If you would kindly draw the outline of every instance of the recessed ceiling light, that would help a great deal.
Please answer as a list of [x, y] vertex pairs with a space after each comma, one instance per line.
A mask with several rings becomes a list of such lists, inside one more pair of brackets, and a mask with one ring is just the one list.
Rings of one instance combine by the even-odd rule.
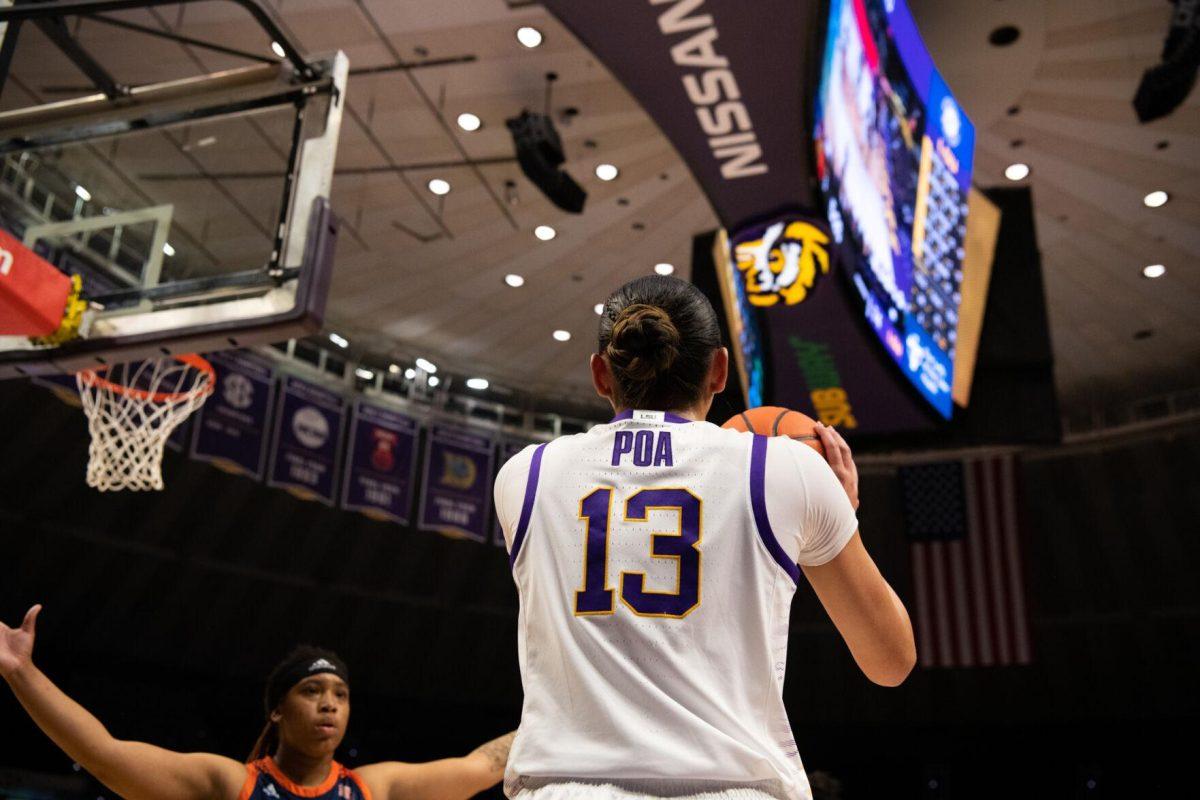
[[164, 242], [162, 250], [165, 255], [169, 257], [174, 256], [176, 251], [174, 247], [168, 242]]
[[431, 388], [435, 388], [439, 385], [440, 381], [439, 377], [433, 376], [428, 377], [428, 384]]
[[483, 378], [474, 377], [467, 379], [466, 384], [468, 388], [481, 391], [486, 390], [489, 386], [489, 382]]
[[557, 341], [564, 342], [568, 341], [571, 337], [571, 333], [565, 330], [560, 329], [553, 332], [553, 336]]
[[416, 366], [420, 369], [428, 373], [433, 374], [437, 372], [437, 366], [426, 359], [422, 358], [417, 358], [415, 361]]
[[1144, 277], [1153, 279], [1158, 278], [1164, 275], [1166, 271], [1164, 264], [1152, 264], [1144, 267], [1142, 271]]
[[546, 241], [552, 240], [556, 237], [557, 233], [553, 227], [546, 225], [540, 225], [535, 228], [534, 233], [539, 240]]
[[481, 126], [481, 120], [476, 114], [465, 112], [459, 115], [457, 119], [457, 123], [462, 130], [470, 132], [478, 130]]
[[404, 372], [404, 377], [409, 380], [415, 379], [416, 374], [416, 370], [412, 368], [407, 368]]
[[429, 190], [436, 195], [440, 196], [445, 195], [451, 190], [451, 186], [445, 179], [435, 178], [429, 181], [427, 185]]
[[603, 315], [605, 307], [603, 303], [598, 303], [594, 306], [594, 310], [597, 315]]
[[276, 41], [272, 41], [271, 46], [272, 51], [280, 58], [286, 57], [286, 53], [284, 49], [280, 43]]
[[1144, 203], [1147, 207], [1156, 208], [1163, 206], [1170, 199], [1167, 192], [1159, 190], [1148, 193], [1144, 198]]
[[543, 35], [538, 29], [528, 26], [523, 26], [517, 30], [516, 37], [521, 44], [528, 48], [534, 48], [540, 45], [543, 41]]
[[361, 379], [369, 381], [374, 379], [375, 373], [369, 369], [358, 367], [355, 370], [355, 375]]
[[507, 274], [504, 280], [507, 285], [511, 287], [516, 288], [523, 286], [526, 280], [521, 275], [515, 274]]
[[1005, 170], [1005, 177], [1011, 181], [1020, 181], [1026, 178], [1030, 173], [1030, 169], [1028, 165], [1019, 162], [1009, 165]]
[[350, 342], [344, 337], [337, 333], [330, 333], [329, 336], [330, 341], [341, 348], [347, 348]]
[[655, 272], [660, 275], [667, 276], [672, 274], [675, 269], [673, 265], [668, 263], [659, 263], [655, 265]]
[[605, 163], [598, 165], [595, 169], [596, 176], [603, 181], [613, 181], [619, 174], [619, 169], [614, 165]]
[[389, 365], [388, 370], [390, 374], [400, 374], [402, 370], [398, 365], [393, 363]]
[[85, 202], [90, 201], [92, 197], [91, 193], [84, 187], [80, 185], [76, 185], [75, 190], [76, 195]]

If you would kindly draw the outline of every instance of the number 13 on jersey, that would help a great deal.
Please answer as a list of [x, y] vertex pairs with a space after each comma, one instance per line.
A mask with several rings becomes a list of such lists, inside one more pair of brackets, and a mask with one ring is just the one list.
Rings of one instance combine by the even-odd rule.
[[[699, 605], [702, 554], [698, 546], [702, 538], [702, 500], [687, 490], [680, 488], [639, 489], [625, 501], [624, 522], [646, 522], [650, 510], [677, 511], [679, 522], [675, 532], [654, 532], [651, 538], [650, 555], [655, 558], [675, 559], [677, 568], [676, 590], [672, 592], [649, 591], [645, 588], [646, 576], [644, 572], [622, 572], [620, 576], [620, 594], [622, 602], [638, 616], [683, 618]], [[614, 488], [597, 488], [580, 501], [580, 519], [586, 521], [583, 586], [575, 593], [575, 614], [580, 616], [613, 614], [615, 590], [608, 585], [608, 551]]]

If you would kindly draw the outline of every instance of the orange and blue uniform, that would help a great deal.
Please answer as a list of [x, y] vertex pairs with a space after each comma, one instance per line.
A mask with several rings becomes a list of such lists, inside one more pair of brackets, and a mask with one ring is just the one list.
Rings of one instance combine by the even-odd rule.
[[372, 800], [371, 795], [365, 784], [356, 773], [337, 762], [333, 762], [328, 776], [320, 785], [308, 787], [299, 785], [288, 779], [280, 770], [271, 757], [247, 763], [247, 776], [237, 800], [292, 800], [298, 798], [321, 800]]

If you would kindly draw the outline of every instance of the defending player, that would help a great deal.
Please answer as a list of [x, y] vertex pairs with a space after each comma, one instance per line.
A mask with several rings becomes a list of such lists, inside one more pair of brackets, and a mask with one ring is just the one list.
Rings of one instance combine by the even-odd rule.
[[128, 800], [287, 800], [294, 798], [345, 800], [464, 800], [497, 783], [502, 775], [513, 733], [491, 741], [464, 757], [416, 764], [393, 762], [373, 764], [350, 771], [332, 758], [346, 731], [350, 710], [348, 672], [336, 654], [314, 648], [297, 648], [269, 676], [266, 694], [267, 723], [248, 764], [210, 753], [178, 753], [147, 744], [115, 739], [96, 718], [58, 689], [32, 662], [36, 618], [42, 607], [34, 606], [17, 630], [0, 623], [0, 673], [36, 724], [68, 755], [110, 789]]
[[678, 279], [652, 276], [626, 283], [607, 300], [600, 325], [599, 352], [590, 359], [594, 385], [617, 413], [611, 423], [524, 450], [503, 467], [496, 483], [496, 507], [502, 521], [521, 602], [518, 645], [525, 695], [522, 722], [506, 769], [505, 792], [523, 800], [697, 796], [729, 798], [810, 798], [810, 791], [782, 700], [789, 608], [803, 571], [868, 679], [886, 686], [902, 683], [916, 661], [909, 615], [867, 554], [856, 529], [857, 472], [845, 441], [831, 428], [818, 428], [831, 462], [801, 443], [723, 429], [702, 421], [727, 379], [728, 361], [713, 308], [694, 286]]

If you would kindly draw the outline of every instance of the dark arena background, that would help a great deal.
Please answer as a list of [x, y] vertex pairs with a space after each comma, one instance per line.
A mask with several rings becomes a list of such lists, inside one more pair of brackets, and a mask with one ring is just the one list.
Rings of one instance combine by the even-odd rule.
[[[1200, 717], [1200, 103], [1192, 89], [1200, 59], [1200, 7], [1190, 0], [460, 0], [107, 0], [0, 3], [0, 622], [13, 627], [39, 602], [36, 665], [120, 738], [245, 760], [260, 730], [265, 674], [296, 643], [336, 649], [353, 674], [353, 717], [337, 758], [348, 766], [459, 756], [521, 724], [517, 592], [491, 502], [495, 471], [519, 449], [610, 420], [587, 372], [605, 299], [622, 282], [653, 273], [691, 280], [715, 305], [731, 355], [731, 379], [708, 416], [716, 424], [751, 406], [788, 406], [838, 429], [853, 447], [861, 481], [860, 533], [912, 617], [919, 662], [902, 686], [883, 689], [864, 678], [811, 589], [802, 581], [792, 609], [784, 700], [815, 798], [1177, 798], [1196, 794], [1192, 731]], [[44, 737], [7, 688], [0, 692], [0, 799], [89, 800], [115, 796]], [[206, 376], [176, 358], [193, 352], [211, 364], [216, 388], [201, 406], [172, 408], [173, 424], [117, 410], [174, 405]], [[142, 457], [123, 491], [117, 461], [162, 448], [161, 467]], [[188, 371], [151, 387], [150, 370], [183, 364]]]

